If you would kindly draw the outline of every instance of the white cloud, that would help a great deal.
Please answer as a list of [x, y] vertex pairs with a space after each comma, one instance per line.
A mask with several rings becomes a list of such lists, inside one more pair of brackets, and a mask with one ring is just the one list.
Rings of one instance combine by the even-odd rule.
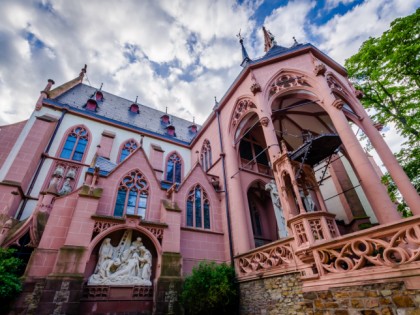
[[303, 0], [296, 0], [294, 1], [290, 1], [286, 6], [280, 7], [273, 11], [270, 16], [267, 17], [264, 22], [265, 27], [273, 34], [274, 33], [277, 44], [282, 46], [289, 47], [294, 43], [293, 38], [294, 36], [298, 42], [304, 42], [308, 40], [308, 36], [305, 28], [310, 24], [307, 18], [307, 15], [311, 9], [316, 5], [315, 1]]
[[326, 10], [331, 10], [339, 6], [341, 3], [346, 5], [354, 2], [356, 0], [326, 0], [325, 5]]
[[380, 36], [383, 32], [389, 28], [391, 22], [398, 17], [411, 14], [420, 4], [420, 0], [368, 0], [362, 4], [358, 5], [345, 15], [337, 15], [324, 25], [320, 26], [312, 25], [312, 32], [319, 37], [319, 48], [324, 51], [341, 64], [344, 64], [344, 60], [357, 52], [362, 43], [370, 37], [375, 37]]
[[[233, 0], [213, 0], [191, 1], [183, 0], [111, 1], [91, 0], [21, 1], [1, 0], [0, 5], [0, 97], [0, 125], [11, 123], [27, 118], [32, 111], [41, 89], [45, 86], [47, 79], [52, 78], [59, 85], [77, 76], [82, 66], [88, 63], [87, 83], [97, 87], [103, 82], [106, 91], [134, 100], [137, 94], [143, 104], [163, 110], [168, 104], [183, 117], [189, 119], [195, 115], [199, 124], [205, 121], [213, 106], [213, 96], [221, 98], [240, 70], [241, 54], [239, 45], [235, 36], [240, 28], [251, 58], [262, 54], [263, 48], [261, 30], [255, 32], [256, 22], [255, 11], [263, 0], [247, 0], [240, 4]], [[296, 0], [279, 7], [274, 7], [270, 15], [265, 18], [264, 24], [275, 36], [280, 45], [290, 46], [294, 35], [299, 42], [310, 40], [313, 31], [318, 37], [321, 49], [327, 51], [341, 62], [355, 52], [362, 41], [370, 35], [377, 35], [387, 28], [393, 18], [411, 13], [420, 0], [368, 1], [344, 16], [338, 16], [319, 28], [311, 25], [307, 14], [316, 6], [316, 1]], [[30, 44], [28, 40], [29, 33], [33, 37]], [[156, 73], [161, 68], [166, 71]]]

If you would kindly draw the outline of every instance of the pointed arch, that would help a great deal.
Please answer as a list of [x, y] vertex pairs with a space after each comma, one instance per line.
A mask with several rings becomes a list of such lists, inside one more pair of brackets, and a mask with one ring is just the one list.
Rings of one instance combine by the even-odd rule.
[[184, 165], [183, 160], [181, 156], [177, 151], [173, 151], [167, 155], [165, 166], [165, 180], [169, 182], [174, 183], [180, 184], [182, 182], [183, 176]]
[[250, 112], [252, 111], [256, 111], [257, 106], [256, 105], [249, 97], [242, 97], [237, 100], [231, 115], [231, 120], [230, 118], [231, 123], [229, 128], [230, 132], [234, 132], [234, 130], [238, 127], [239, 123], [243, 118], [245, 116]]
[[211, 224], [210, 201], [207, 193], [203, 187], [199, 184], [195, 184], [189, 191], [186, 202], [186, 226], [191, 227], [209, 229], [211, 228]]
[[139, 147], [139, 143], [135, 140], [134, 139], [130, 139], [126, 141], [120, 146], [118, 158], [117, 159], [118, 163], [120, 163], [124, 161], [127, 157]]
[[89, 139], [91, 138], [91, 134], [89, 130], [86, 126], [82, 125], [77, 125], [70, 128], [65, 132], [66, 136], [63, 140], [59, 152], [60, 152], [59, 157], [63, 159], [71, 160], [79, 162], [83, 162], [85, 157], [85, 153], [88, 149], [89, 145]]
[[134, 169], [126, 174], [122, 179], [119, 184], [114, 208], [114, 216], [121, 217], [127, 214], [141, 216], [144, 220], [145, 216], [146, 218], [149, 195], [149, 182], [140, 170]]
[[305, 90], [313, 90], [313, 88], [316, 84], [311, 77], [311, 75], [301, 71], [296, 71], [295, 69], [291, 69], [283, 68], [271, 77], [266, 86], [264, 87], [263, 92], [264, 98], [268, 100], [273, 98], [273, 96], [283, 93], [287, 91], [301, 88]]
[[203, 168], [206, 172], [211, 168], [212, 164], [212, 153], [210, 141], [207, 139], [205, 139], [202, 146], [201, 150], [200, 159], [201, 164]]

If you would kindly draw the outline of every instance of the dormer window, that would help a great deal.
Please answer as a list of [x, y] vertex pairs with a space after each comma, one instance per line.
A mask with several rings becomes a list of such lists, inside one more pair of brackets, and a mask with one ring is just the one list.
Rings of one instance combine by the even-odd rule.
[[140, 107], [136, 104], [134, 103], [130, 106], [129, 110], [131, 113], [135, 113], [139, 114], [140, 113], [139, 108]]
[[96, 100], [92, 99], [91, 100], [90, 98], [84, 106], [87, 110], [94, 111], [96, 112], [98, 108], [98, 104]]
[[166, 115], [161, 116], [161, 124], [166, 126], [170, 124], [170, 119], [169, 115], [165, 114]]
[[168, 135], [172, 137], [176, 137], [175, 128], [174, 126], [170, 125], [166, 128], [167, 132], [167, 136]]
[[189, 128], [189, 132], [193, 134], [196, 134], [198, 129], [197, 126], [198, 125], [193, 124], [188, 127]]
[[95, 98], [97, 102], [103, 102], [104, 98], [103, 93], [101, 91], [97, 91], [95, 94]]

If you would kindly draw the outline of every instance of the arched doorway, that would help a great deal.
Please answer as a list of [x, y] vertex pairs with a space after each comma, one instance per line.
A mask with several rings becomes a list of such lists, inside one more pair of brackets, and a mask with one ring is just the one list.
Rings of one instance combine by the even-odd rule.
[[259, 180], [252, 183], [247, 192], [247, 197], [251, 220], [254, 240], [255, 248], [274, 241], [278, 239], [278, 228], [272, 201], [270, 194], [265, 188], [266, 184]]

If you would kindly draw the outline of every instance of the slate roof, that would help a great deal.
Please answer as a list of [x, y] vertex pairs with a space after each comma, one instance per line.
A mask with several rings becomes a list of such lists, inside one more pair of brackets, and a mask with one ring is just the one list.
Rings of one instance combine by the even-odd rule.
[[274, 45], [271, 49], [267, 51], [265, 55], [260, 58], [251, 61], [250, 63], [252, 64], [260, 62], [266, 60], [268, 60], [274, 57], [300, 49], [304, 47], [308, 47], [309, 46], [313, 47], [314, 46], [309, 43], [305, 43], [307, 44], [295, 44], [292, 46], [288, 48], [282, 46], [276, 45]]
[[[102, 90], [104, 98], [103, 102], [98, 102], [98, 107], [96, 112], [83, 108], [87, 101], [93, 96], [97, 89], [81, 83], [59, 96], [51, 102], [55, 105], [65, 105], [72, 109], [92, 116], [101, 118], [122, 125], [137, 129], [141, 132], [157, 135], [178, 142], [189, 144], [196, 135], [196, 133], [190, 132], [189, 126], [193, 125], [193, 123], [178, 117], [170, 115], [170, 124], [175, 127], [176, 137], [167, 135], [166, 125], [162, 124], [160, 119], [165, 113], [147, 106], [137, 103], [139, 106], [139, 114], [128, 111], [133, 102]], [[196, 124], [199, 130], [200, 126]]]

